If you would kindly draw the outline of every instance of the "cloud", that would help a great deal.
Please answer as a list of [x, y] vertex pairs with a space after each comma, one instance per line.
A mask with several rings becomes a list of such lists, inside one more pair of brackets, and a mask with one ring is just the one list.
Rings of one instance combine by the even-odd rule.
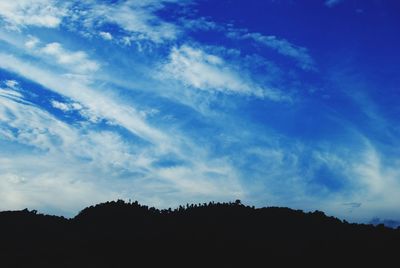
[[3, 83], [6, 87], [4, 88], [0, 87], [0, 97], [5, 97], [9, 99], [21, 101], [19, 100], [22, 100], [22, 94], [18, 91], [18, 87], [19, 83], [17, 81], [13, 80], [5, 80], [7, 81], [3, 81]]
[[3, 83], [8, 87], [14, 89], [20, 84], [15, 80], [7, 80]]
[[361, 207], [362, 204], [358, 202], [351, 202], [349, 203], [344, 203], [343, 205], [352, 209], [354, 208], [358, 208]]
[[400, 221], [393, 220], [389, 219], [381, 219], [377, 217], [375, 217], [368, 223], [374, 225], [376, 225], [374, 226], [381, 224], [385, 225], [386, 227], [395, 228], [400, 227]]
[[113, 24], [121, 28], [123, 34], [122, 38], [128, 38], [131, 40], [149, 40], [156, 43], [161, 43], [165, 41], [177, 39], [176, 38], [180, 31], [179, 27], [174, 24], [165, 21], [159, 18], [155, 13], [164, 8], [165, 3], [179, 2], [175, 0], [147, 0], [143, 1], [129, 0], [118, 1], [111, 4], [106, 4], [101, 1], [92, 0], [86, 1], [68, 1], [68, 2], [57, 0], [17, 0], [13, 1], [1, 1], [0, 6], [0, 17], [8, 28], [18, 30], [31, 26], [50, 28], [55, 28], [59, 26], [63, 23], [71, 29], [75, 29], [84, 35], [93, 35], [98, 32], [101, 37], [106, 40], [110, 40], [114, 37], [109, 33], [100, 29], [104, 24]]
[[69, 105], [65, 103], [60, 102], [52, 100], [51, 103], [51, 104], [53, 107], [58, 109], [64, 112], [67, 112], [72, 110], [72, 107]]
[[56, 60], [60, 65], [64, 65], [69, 67], [76, 72], [80, 73], [84, 73], [97, 71], [100, 67], [98, 63], [94, 61], [89, 59], [87, 54], [85, 52], [81, 51], [72, 52], [64, 49], [60, 43], [54, 42], [46, 45], [39, 50], [38, 53], [47, 56], [49, 56]]
[[[49, 118], [27, 121], [15, 120], [9, 128], [2, 130], [9, 138], [19, 143], [37, 147], [45, 151], [54, 152], [65, 151], [65, 155], [73, 155], [72, 159], [89, 159], [93, 158], [93, 153], [87, 154], [82, 148], [94, 148], [88, 150], [102, 157], [96, 157], [95, 162], [102, 167], [113, 166], [99, 177], [117, 178], [126, 174], [131, 177], [130, 183], [136, 184], [135, 179], [135, 174], [149, 178], [149, 182], [143, 182], [135, 186], [137, 195], [142, 196], [142, 200], [146, 200], [150, 195], [145, 195], [140, 191], [151, 191], [147, 183], [158, 185], [162, 196], [165, 192], [173, 191], [168, 196], [164, 196], [164, 205], [178, 203], [177, 199], [188, 201], [189, 196], [195, 200], [204, 200], [205, 195], [216, 200], [233, 195], [240, 196], [242, 190], [234, 171], [226, 162], [220, 160], [218, 166], [225, 168], [211, 168], [215, 161], [198, 153], [197, 145], [181, 134], [175, 131], [172, 139], [168, 129], [158, 129], [146, 122], [141, 111], [136, 110], [133, 105], [118, 101], [103, 92], [94, 90], [88, 82], [68, 78], [55, 70], [51, 70], [40, 62], [33, 64], [12, 55], [0, 53], [0, 67], [24, 77], [29, 80], [36, 82], [62, 96], [49, 101], [53, 107], [66, 113], [87, 111], [96, 116], [110, 122], [110, 126], [118, 126], [137, 136], [145, 141], [146, 146], [142, 148], [127, 143], [117, 149], [118, 140], [109, 139], [110, 135], [91, 132], [90, 139], [83, 133], [63, 123], [67, 132], [72, 129], [72, 134], [61, 134], [57, 131], [48, 132], [57, 128], [58, 124], [47, 127], [38, 127], [45, 122], [53, 122]], [[177, 168], [154, 168], [150, 165], [166, 153], [174, 155], [180, 159], [185, 159], [188, 164]], [[41, 112], [28, 106], [20, 106], [11, 110], [36, 114]], [[11, 115], [17, 118], [36, 118], [15, 112], [10, 113], [11, 109], [3, 115]], [[119, 156], [130, 161], [113, 160], [110, 152], [116, 150]], [[13, 134], [12, 129], [22, 129], [21, 134], [17, 137]], [[35, 45], [35, 49], [41, 53], [46, 46]], [[125, 152], [125, 148], [133, 148], [137, 150], [134, 154]], [[66, 137], [74, 137], [68, 145], [63, 142]], [[221, 186], [228, 181], [232, 181], [227, 188]], [[104, 143], [95, 146], [100, 141], [109, 142], [109, 147]], [[126, 185], [118, 189], [119, 193], [126, 189]], [[11, 174], [15, 173], [15, 169], [7, 171]], [[28, 126], [28, 122], [37, 126]], [[5, 122], [12, 122], [9, 117]], [[94, 173], [99, 174], [99, 168]], [[60, 101], [63, 97], [67, 101]], [[60, 162], [67, 162], [61, 158]], [[76, 106], [77, 102], [82, 108]], [[97, 141], [93, 144], [95, 136]], [[37, 54], [38, 58], [43, 54]], [[60, 142], [66, 146], [60, 146]], [[88, 120], [91, 124], [96, 123]], [[37, 120], [42, 123], [36, 124]]]
[[[100, 69], [100, 64], [96, 61], [89, 58], [88, 54], [84, 51], [79, 50], [77, 51], [72, 51], [64, 48], [62, 44], [57, 42], [53, 42], [45, 44], [38, 38], [30, 35], [25, 39], [24, 46], [20, 48], [25, 50], [24, 52], [41, 59], [46, 61], [53, 66], [56, 62], [59, 67], [66, 69], [74, 74], [86, 74], [90, 73], [95, 72]], [[7, 40], [10, 44], [16, 47], [21, 46], [17, 41], [10, 39], [12, 40]]]
[[326, 0], [325, 3], [326, 6], [331, 8], [332, 7], [333, 7], [341, 3], [342, 2], [344, 1], [342, 0]]
[[58, 109], [64, 112], [75, 111], [73, 110], [78, 111], [83, 109], [83, 106], [80, 104], [76, 102], [67, 103], [65, 102], [60, 102], [52, 99], [51, 104], [53, 107]]
[[182, 46], [173, 48], [169, 57], [170, 61], [164, 68], [175, 77], [183, 82], [183, 83], [198, 89], [204, 89], [206, 90], [211, 89], [221, 91], [229, 91], [247, 94], [249, 93], [249, 89], [247, 85], [239, 79], [238, 75], [228, 68], [224, 61], [220, 57], [206, 53], [201, 50], [184, 45]]
[[[322, 161], [335, 169], [340, 171], [343, 176], [348, 179], [348, 184], [346, 188], [347, 194], [343, 195], [342, 200], [349, 200], [342, 203], [352, 209], [348, 211], [352, 213], [346, 217], [350, 216], [359, 219], [366, 219], [369, 215], [374, 214], [384, 218], [390, 218], [394, 215], [398, 216], [397, 208], [400, 201], [397, 191], [400, 187], [400, 175], [398, 158], [392, 161], [388, 161], [383, 158], [378, 150], [371, 141], [366, 138], [361, 134], [358, 134], [364, 149], [358, 150], [351, 154], [348, 153], [342, 154], [347, 151], [343, 148], [337, 153], [326, 153], [319, 154], [318, 161]], [[357, 202], [351, 201], [352, 200], [357, 200]]]
[[51, 150], [59, 141], [58, 137], [69, 137], [64, 140], [73, 139], [74, 135], [65, 124], [56, 123], [56, 120], [46, 113], [33, 106], [27, 101], [23, 102], [19, 101], [24, 99], [22, 93], [15, 91], [14, 95], [18, 97], [18, 99], [1, 98], [0, 101], [1, 104], [0, 115], [2, 127], [19, 130], [13, 134], [13, 141], [17, 141], [21, 143], [35, 146], [44, 150]]
[[262, 98], [269, 98], [272, 100], [280, 100], [283, 98], [278, 91], [272, 90], [261, 86], [246, 79], [243, 69], [241, 73], [219, 56], [205, 52], [204, 50], [187, 45], [172, 48], [168, 62], [162, 67], [161, 72], [169, 77], [172, 77], [181, 82], [186, 86], [201, 90], [214, 91], [244, 95], [253, 95]]
[[92, 0], [86, 1], [68, 1], [68, 2], [57, 0], [17, 0], [13, 1], [1, 1], [0, 6], [0, 17], [8, 28], [16, 30], [20, 30], [26, 27], [32, 26], [50, 28], [55, 28], [59, 26], [63, 23], [71, 29], [75, 29], [85, 35], [92, 35], [100, 31], [100, 36], [106, 40], [111, 40], [112, 36], [111, 33], [101, 30], [101, 27], [106, 24], [113, 24], [119, 27], [123, 30], [125, 37], [135, 40], [149, 40], [156, 43], [161, 43], [165, 41], [177, 39], [176, 38], [180, 31], [178, 26], [160, 19], [155, 13], [164, 8], [165, 3], [179, 2], [175, 0], [147, 0], [143, 1], [129, 0], [118, 1], [111, 4], [106, 4], [101, 1]]
[[[73, 10], [71, 10], [71, 17], [73, 22], [84, 27], [89, 34], [103, 25], [108, 24], [113, 24], [121, 28], [126, 34], [121, 39], [138, 40], [148, 40], [157, 43], [162, 43], [176, 38], [180, 31], [179, 27], [174, 24], [165, 21], [158, 17], [155, 13], [163, 8], [166, 3], [174, 2], [179, 3], [175, 0], [147, 0], [143, 1], [129, 0], [125, 0], [116, 2], [112, 4], [103, 4], [97, 1], [89, 1], [81, 3], [76, 2]], [[108, 34], [102, 36], [103, 37], [110, 38]]]
[[113, 38], [113, 36], [108, 32], [104, 32], [102, 31], [98, 34], [105, 40], [112, 40]]
[[316, 70], [316, 64], [309, 52], [307, 48], [294, 44], [283, 38], [280, 38], [274, 35], [265, 35], [260, 33], [252, 32], [245, 28], [237, 28], [231, 24], [219, 24], [203, 17], [195, 19], [182, 19], [183, 27], [188, 31], [203, 31], [218, 32], [229, 38], [239, 40], [250, 40], [274, 50], [280, 54], [286, 56], [295, 60], [302, 69], [310, 71], [312, 70]]
[[232, 38], [236, 39], [247, 40], [252, 40], [259, 43], [264, 45], [276, 51], [280, 54], [291, 58], [297, 61], [300, 67], [305, 70], [314, 70], [316, 69], [314, 60], [310, 55], [308, 51], [305, 47], [298, 46], [291, 43], [285, 39], [279, 38], [273, 35], [263, 35], [259, 33], [248, 33], [247, 30], [236, 30], [238, 29], [229, 31], [227, 35]]
[[[24, 99], [24, 95], [12, 89], [7, 90], [15, 92], [16, 99], [5, 98], [0, 93], [0, 144], [6, 142], [13, 153], [11, 158], [7, 150], [0, 151], [0, 172], [3, 176], [0, 181], [0, 209], [19, 209], [27, 206], [40, 208], [46, 205], [72, 214], [83, 205], [118, 197], [123, 198], [133, 197], [155, 204], [150, 199], [150, 192], [164, 198], [163, 206], [178, 204], [182, 201], [211, 199], [220, 200], [231, 196], [242, 197], [243, 193], [233, 168], [225, 160], [208, 159], [201, 150], [189, 142], [185, 143], [191, 150], [185, 151], [178, 142], [177, 149], [165, 151], [157, 145], [137, 144], [126, 139], [112, 127], [100, 129], [92, 123], [77, 124], [76, 122], [69, 124], [58, 119], [47, 111]], [[186, 164], [173, 167], [152, 165], [166, 154], [185, 159]], [[77, 107], [75, 103], [62, 102], [52, 100], [51, 104], [55, 107], [67, 112]], [[60, 201], [53, 201], [56, 195]], [[24, 168], [26, 161], [31, 164]], [[29, 150], [30, 146], [37, 149]], [[22, 194], [28, 189], [28, 193]]]
[[209, 20], [208, 19], [204, 17], [199, 17], [201, 18], [191, 19], [182, 18], [181, 21], [182, 26], [188, 31], [195, 31], [199, 30], [206, 31], [214, 30], [219, 31], [223, 31], [226, 29], [221, 25], [220, 25], [213, 21]]
[[61, 23], [64, 16], [66, 15], [66, 11], [61, 5], [57, 6], [56, 1], [52, 0], [16, 0], [12, 1], [0, 1], [0, 18], [5, 22], [7, 26], [14, 29], [18, 29], [30, 26], [44, 27], [49, 28], [53, 28], [58, 27]]
[[105, 14], [107, 21], [116, 23], [117, 24], [130, 33], [136, 33], [143, 34], [137, 36], [139, 39], [143, 37], [151, 40], [155, 42], [161, 42], [165, 40], [175, 39], [178, 32], [178, 29], [172, 24], [161, 20], [153, 14], [154, 12], [162, 8], [163, 1], [143, 1], [139, 5], [137, 1], [128, 1], [109, 9]]
[[40, 42], [41, 41], [37, 38], [33, 36], [29, 36], [27, 41], [25, 43], [25, 47], [29, 49], [32, 49], [36, 47]]
[[75, 112], [79, 113], [82, 117], [92, 123], [97, 123], [101, 121], [101, 118], [98, 116], [96, 114], [86, 107], [77, 102], [62, 102], [54, 100], [50, 100], [52, 101], [50, 102], [52, 106], [53, 107], [64, 112], [65, 113]]
[[69, 79], [52, 71], [44, 70], [21, 60], [11, 55], [0, 53], [0, 67], [16, 73], [29, 79], [45, 87], [50, 89], [59, 94], [82, 104], [96, 116], [121, 125], [134, 134], [142, 138], [155, 144], [164, 144], [168, 145], [166, 136], [159, 131], [145, 123], [140, 114], [132, 107], [118, 103], [97, 91], [91, 88], [86, 84], [79, 81]]
[[347, 208], [348, 212], [351, 213], [356, 209], [359, 209], [362, 205], [362, 203], [356, 202], [346, 202], [348, 203], [343, 203], [343, 206]]

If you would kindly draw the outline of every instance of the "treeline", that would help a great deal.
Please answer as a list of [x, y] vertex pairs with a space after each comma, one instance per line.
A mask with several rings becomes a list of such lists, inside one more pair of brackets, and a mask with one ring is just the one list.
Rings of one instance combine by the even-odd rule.
[[186, 263], [190, 266], [229, 266], [264, 264], [275, 262], [304, 262], [309, 263], [329, 260], [330, 264], [337, 262], [371, 263], [378, 262], [381, 266], [384, 262], [396, 260], [399, 255], [400, 237], [400, 227], [396, 230], [379, 225], [350, 224], [333, 217], [329, 217], [320, 211], [306, 213], [302, 211], [276, 207], [258, 208], [243, 205], [239, 200], [229, 203], [186, 204], [175, 209], [159, 209], [142, 205], [137, 202], [126, 202], [119, 200], [100, 204], [83, 209], [78, 215], [71, 219], [40, 214], [30, 210], [0, 212], [0, 259], [10, 267], [16, 266], [27, 267], [137, 267], [140, 263], [145, 265]]

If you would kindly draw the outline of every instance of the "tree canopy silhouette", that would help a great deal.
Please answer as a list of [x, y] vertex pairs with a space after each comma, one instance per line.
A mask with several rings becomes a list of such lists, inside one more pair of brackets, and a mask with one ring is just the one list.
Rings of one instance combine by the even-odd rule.
[[397, 258], [400, 239], [400, 229], [395, 230], [381, 225], [375, 227], [371, 225], [353, 224], [326, 215], [320, 211], [305, 213], [303, 211], [277, 207], [257, 208], [246, 206], [239, 200], [229, 203], [186, 204], [175, 209], [165, 209], [161, 210], [134, 202], [126, 202], [119, 200], [99, 204], [84, 209], [72, 219], [41, 214], [34, 210], [28, 210], [0, 212], [0, 254], [2, 261], [11, 265], [23, 265], [48, 267], [94, 266], [92, 265], [111, 267], [142, 262], [148, 265], [161, 262], [174, 264], [188, 262], [206, 265], [210, 262], [233, 266], [243, 264], [277, 261], [309, 261], [323, 260], [340, 261], [383, 261]]

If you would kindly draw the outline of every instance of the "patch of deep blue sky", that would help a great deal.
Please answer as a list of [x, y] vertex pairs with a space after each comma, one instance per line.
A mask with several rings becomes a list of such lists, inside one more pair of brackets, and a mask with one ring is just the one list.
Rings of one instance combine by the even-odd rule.
[[[95, 35], [82, 34], [85, 30], [79, 20], [61, 25], [54, 29], [26, 26], [15, 33], [17, 37], [35, 36], [44, 43], [57, 42], [70, 51], [84, 50], [89, 58], [106, 62], [97, 73], [102, 74], [92, 79], [92, 87], [110, 97], [150, 114], [145, 119], [149, 124], [163, 130], [170, 136], [190, 140], [206, 150], [207, 159], [226, 159], [234, 167], [245, 194], [241, 197], [245, 201], [258, 205], [286, 205], [299, 208], [327, 210], [340, 216], [365, 222], [376, 216], [400, 220], [400, 215], [393, 212], [397, 207], [388, 201], [377, 206], [367, 204], [383, 193], [374, 193], [363, 199], [364, 184], [361, 177], [366, 175], [355, 167], [371, 164], [381, 176], [391, 176], [400, 185], [400, 173], [395, 171], [399, 166], [400, 103], [400, 54], [398, 50], [400, 43], [400, 4], [396, 1], [357, 1], [353, 0], [333, 1], [198, 1], [163, 3], [163, 8], [154, 10], [155, 18], [178, 26], [181, 31], [177, 38], [157, 43], [145, 38], [132, 40], [132, 45], [121, 42], [107, 42]], [[239, 74], [264, 86], [277, 89], [288, 98], [279, 101], [231, 92], [195, 88], [165, 78], [153, 77], [156, 70], [168, 62], [171, 49], [188, 46], [222, 58], [236, 68]], [[55, 108], [50, 101], [67, 102], [72, 100], [8, 70], [0, 69], [0, 80], [16, 79], [27, 93], [24, 99], [70, 125], [79, 127], [80, 122], [87, 120], [77, 111], [65, 111]], [[89, 131], [111, 131], [121, 136], [127, 144], [135, 144], [135, 148], [148, 147], [152, 144], [119, 125], [105, 120], [90, 123]], [[161, 152], [158, 159], [149, 164], [149, 170], [194, 165], [184, 155], [168, 152]], [[276, 38], [302, 52], [306, 57], [289, 56], [275, 47], [267, 46], [250, 38], [243, 38], [247, 33]], [[22, 59], [56, 70], [64, 68], [30, 54], [1, 40], [0, 45], [1, 52], [16, 55]], [[110, 33], [115, 40], [129, 34], [117, 24], [109, 22], [100, 25], [98, 30]], [[115, 171], [115, 179], [134, 180], [141, 171]], [[364, 163], [362, 159], [372, 149], [379, 159], [378, 164]], [[158, 203], [173, 204], [173, 197], [160, 194]], [[146, 197], [159, 193], [148, 189], [140, 198], [144, 200], [154, 200]], [[99, 1], [116, 6], [126, 1]], [[208, 180], [222, 175], [218, 173], [207, 172]], [[346, 204], [362, 203], [349, 212]], [[355, 216], [351, 213], [364, 207], [365, 211]], [[0, 143], [9, 145], [13, 142], [2, 139]], [[10, 154], [11, 150], [4, 146], [4, 154]], [[180, 199], [190, 202], [190, 194]], [[160, 21], [149, 22], [156, 28]], [[205, 194], [199, 200], [210, 198]], [[348, 167], [339, 161], [349, 162]], [[49, 208], [45, 201], [42, 207]], [[6, 128], [7, 122], [0, 125]]]

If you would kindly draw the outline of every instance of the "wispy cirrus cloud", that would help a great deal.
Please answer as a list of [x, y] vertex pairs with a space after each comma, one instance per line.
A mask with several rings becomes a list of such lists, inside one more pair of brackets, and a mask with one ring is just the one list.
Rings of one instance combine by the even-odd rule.
[[157, 143], [162, 143], [167, 138], [162, 133], [145, 123], [138, 112], [133, 108], [116, 103], [104, 95], [91, 88], [86, 84], [79, 81], [71, 80], [64, 76], [54, 72], [42, 70], [34, 65], [26, 63], [11, 55], [0, 53], [0, 67], [9, 70], [36, 82], [47, 88], [49, 88], [55, 92], [78, 102], [86, 106], [89, 110], [100, 118], [104, 118], [122, 125], [136, 135], [142, 138]]
[[76, 72], [81, 73], [91, 72], [95, 71], [99, 69], [99, 64], [94, 61], [89, 59], [86, 53], [82, 51], [73, 52], [64, 49], [60, 43], [55, 42], [44, 45], [40, 50], [36, 51], [42, 55], [50, 57], [55, 60], [61, 65], [65, 65], [72, 69]]
[[109, 25], [116, 25], [124, 32], [120, 36], [121, 40], [130, 40], [131, 42], [143, 40], [147, 40], [157, 43], [176, 39], [180, 31], [179, 27], [172, 23], [167, 22], [158, 17], [155, 13], [164, 7], [166, 3], [179, 2], [175, 0], [151, 0], [141, 1], [131, 0], [119, 1], [112, 3], [106, 3], [102, 1], [91, 0], [82, 2], [80, 1], [40, 0], [18, 0], [14, 1], [4, 1], [0, 3], [0, 17], [9, 29], [19, 30], [31, 26], [47, 28], [56, 28], [63, 24], [85, 35], [93, 35], [100, 31], [100, 36], [107, 40], [111, 40], [111, 34], [100, 29]]
[[259, 33], [250, 33], [246, 30], [235, 30], [237, 29], [229, 31], [227, 35], [231, 38], [243, 40], [251, 40], [270, 48], [274, 50], [278, 53], [282, 55], [286, 56], [295, 60], [302, 69], [310, 71], [311, 70], [316, 70], [315, 62], [309, 53], [307, 48], [293, 44], [285, 39], [283, 39], [273, 35], [263, 35]]
[[173, 47], [169, 56], [167, 63], [160, 69], [165, 78], [170, 77], [174, 78], [187, 86], [202, 90], [214, 91], [244, 95], [253, 95], [262, 98], [268, 98], [272, 100], [282, 100], [286, 97], [277, 90], [273, 90], [259, 85], [250, 78], [246, 79], [244, 74], [245, 70], [239, 70], [219, 56], [212, 54], [206, 52], [200, 48], [193, 47], [188, 45], [183, 45], [179, 47]]
[[[235, 171], [225, 160], [209, 160], [195, 144], [185, 143], [191, 149], [187, 152], [181, 144], [174, 142], [177, 147], [173, 150], [161, 148], [157, 145], [136, 144], [117, 132], [113, 125], [99, 130], [96, 122], [76, 122], [69, 124], [55, 117], [48, 111], [35, 105], [26, 99], [18, 89], [7, 88], [1, 90], [9, 93], [0, 95], [0, 143], [8, 143], [17, 155], [10, 161], [5, 153], [0, 153], [2, 180], [2, 190], [8, 190], [7, 194], [2, 195], [2, 209], [18, 209], [27, 204], [35, 205], [43, 202], [64, 211], [77, 212], [85, 198], [84, 204], [101, 201], [118, 196], [127, 198], [133, 195], [154, 204], [155, 200], [151, 200], [148, 192], [158, 193], [159, 198], [170, 199], [168, 205], [177, 204], [189, 197], [202, 199], [206, 196], [218, 199], [233, 195], [239, 197], [243, 195], [241, 187], [235, 176]], [[166, 165], [155, 164], [166, 154], [182, 159], [188, 164]], [[77, 105], [55, 101], [51, 101], [52, 106], [67, 113]], [[19, 173], [21, 162], [33, 158], [38, 166], [32, 166]], [[55, 192], [62, 196], [65, 204], [51, 203]], [[21, 192], [30, 187], [30, 193], [21, 199]], [[106, 186], [109, 178], [113, 179], [114, 187]], [[54, 176], [54, 172], [65, 171], [61, 176]], [[37, 151], [31, 151], [28, 147], [34, 147]], [[46, 195], [44, 189], [51, 189]], [[224, 185], [229, 180], [230, 184]], [[15, 96], [9, 99], [9, 95]], [[76, 199], [81, 201], [71, 201]]]
[[[10, 126], [8, 118], [2, 132], [7, 133], [8, 140], [27, 146], [33, 146], [45, 152], [51, 152], [51, 156], [44, 153], [42, 160], [53, 158], [45, 168], [36, 171], [36, 175], [28, 173], [40, 181], [48, 179], [47, 186], [63, 185], [67, 189], [74, 186], [68, 182], [57, 184], [52, 183], [45, 171], [51, 169], [61, 170], [67, 167], [62, 163], [68, 163], [74, 168], [66, 175], [57, 177], [61, 180], [71, 177], [81, 176], [78, 169], [85, 170], [88, 180], [81, 181], [76, 185], [89, 186], [93, 183], [98, 184], [102, 178], [111, 178], [115, 180], [128, 176], [130, 180], [113, 189], [121, 196], [135, 196], [150, 203], [164, 206], [178, 204], [180, 200], [202, 200], [206, 197], [216, 200], [230, 196], [243, 196], [243, 191], [235, 170], [227, 161], [210, 159], [190, 138], [176, 130], [169, 134], [171, 130], [155, 126], [145, 121], [147, 112], [135, 109], [135, 105], [105, 92], [95, 90], [96, 85], [90, 80], [95, 79], [95, 73], [87, 71], [88, 80], [77, 79], [65, 72], [83, 73], [77, 65], [82, 58], [78, 56], [78, 62], [61, 60], [61, 55], [74, 56], [75, 52], [64, 49], [62, 44], [47, 43], [30, 36], [22, 47], [15, 39], [10, 44], [16, 44], [15, 48], [38, 59], [35, 63], [24, 61], [20, 54], [0, 53], [0, 67], [45, 87], [58, 95], [57, 100], [49, 99], [50, 106], [60, 111], [70, 120], [74, 113], [79, 113], [83, 117], [67, 124], [31, 104], [19, 106], [15, 103], [7, 103], [11, 108], [3, 114], [22, 119]], [[155, 163], [166, 156], [184, 160], [185, 164], [160, 166]], [[29, 202], [33, 204], [39, 202], [50, 203], [52, 195], [46, 195], [39, 200], [27, 197], [20, 203]], [[136, 136], [133, 140], [139, 142], [139, 147], [129, 142], [130, 138], [119, 134], [118, 127]], [[21, 120], [28, 117], [19, 113], [24, 110], [30, 114], [40, 114], [43, 120]], [[93, 131], [90, 126], [97, 128], [100, 121], [113, 130], [106, 131]], [[16, 176], [16, 165], [10, 165], [2, 172]], [[115, 196], [113, 191], [100, 187], [95, 191], [104, 192], [106, 196]], [[60, 126], [72, 133], [57, 132], [49, 134], [48, 130], [56, 129]], [[28, 134], [16, 137], [12, 129], [22, 129]], [[158, 200], [150, 200], [149, 192], [158, 193]], [[88, 193], [89, 198], [93, 198], [91, 202], [97, 202], [98, 198]], [[8, 202], [9, 207], [19, 208], [16, 204]], [[63, 142], [66, 137], [70, 137], [73, 142]], [[93, 176], [96, 172], [99, 181], [95, 182]], [[130, 185], [135, 188], [135, 191], [126, 190]], [[47, 126], [45, 122], [60, 122]], [[68, 198], [64, 200], [70, 206], [72, 202]], [[62, 189], [53, 189], [63, 195]], [[18, 201], [18, 188], [14, 197]], [[24, 99], [20, 96], [18, 103], [22, 103]], [[75, 192], [84, 195], [85, 190]], [[128, 148], [135, 149], [135, 152], [125, 150]], [[32, 196], [37, 196], [36, 191], [32, 191]], [[86, 169], [81, 168], [82, 160]], [[229, 186], [223, 185], [230, 180]], [[52, 57], [60, 60], [53, 61]], [[65, 153], [59, 154], [63, 149]]]
[[48, 43], [42, 45], [42, 42], [38, 38], [30, 35], [24, 45], [27, 49], [27, 52], [44, 59], [51, 63], [56, 62], [61, 66], [70, 70], [74, 73], [79, 73], [84, 74], [89, 72], [93, 72], [97, 71], [100, 67], [99, 63], [89, 58], [86, 52], [82, 51], [71, 51], [64, 48], [61, 44], [57, 42]]
[[7, 27], [14, 29], [20, 29], [29, 26], [33, 26], [49, 28], [53, 28], [58, 27], [61, 23], [64, 16], [66, 16], [66, 9], [61, 5], [57, 5], [58, 2], [53, 0], [18, 0], [14, 1], [0, 1], [0, 16], [5, 22]]
[[[177, 204], [179, 200], [201, 200], [205, 198], [217, 200], [233, 197], [238, 198], [247, 196], [247, 192], [242, 185], [242, 176], [228, 153], [216, 154], [210, 149], [198, 145], [198, 136], [189, 133], [179, 122], [159, 125], [147, 121], [146, 112], [137, 109], [133, 98], [119, 98], [117, 94], [109, 94], [112, 89], [101, 91], [96, 86], [110, 82], [95, 74], [97, 69], [103, 65], [92, 59], [85, 50], [67, 48], [61, 41], [40, 39], [30, 34], [27, 38], [13, 39], [9, 43], [20, 53], [6, 52], [0, 54], [0, 67], [42, 86], [58, 95], [57, 99], [49, 98], [48, 105], [61, 113], [60, 117], [73, 122], [67, 123], [51, 115], [49, 109], [40, 109], [29, 103], [24, 106], [8, 103], [10, 114], [20, 119], [3, 129], [9, 139], [25, 146], [33, 146], [41, 150], [43, 159], [53, 158], [47, 167], [28, 174], [36, 178], [47, 178], [46, 183], [55, 187], [44, 170], [53, 169], [63, 170], [71, 164], [71, 171], [58, 179], [67, 181], [59, 184], [68, 189], [68, 177], [73, 177], [83, 171], [88, 180], [79, 180], [78, 184], [86, 187], [94, 184], [99, 185], [96, 191], [103, 192], [112, 197], [116, 192], [121, 196], [137, 196], [147, 200], [156, 193], [158, 201], [165, 205]], [[262, 78], [265, 74], [253, 74], [252, 68], [259, 65], [260, 57], [250, 55], [242, 58], [239, 51], [202, 45], [185, 44], [178, 40], [184, 32], [182, 26], [165, 21], [154, 14], [166, 1], [146, 1], [142, 3], [131, 1], [120, 1], [108, 6], [96, 1], [89, 1], [82, 4], [77, 3], [63, 20], [66, 26], [75, 26], [90, 40], [91, 35], [100, 34], [103, 39], [109, 39], [107, 27], [119, 27], [112, 34], [112, 41], [125, 40], [142, 44], [149, 41], [158, 45], [166, 43], [159, 51], [155, 45], [145, 62], [157, 67], [158, 77], [153, 81], [152, 72], [148, 76], [149, 84], [140, 91], [145, 92], [160, 87], [159, 71], [163, 73], [162, 89], [153, 90], [153, 94], [170, 97], [161, 91], [171, 89], [172, 101], [180, 100], [181, 86], [192, 92], [201, 92], [211, 96], [216, 92], [238, 96], [252, 96], [258, 99], [266, 99], [280, 102], [289, 98], [282, 91], [269, 86]], [[39, 119], [26, 122], [19, 110], [25, 110]], [[110, 177], [117, 186], [109, 190], [100, 185]], [[141, 67], [141, 62], [134, 60], [135, 55], [130, 51], [134, 64], [124, 67], [135, 69]], [[161, 112], [151, 118], [153, 122], [161, 122], [166, 115]], [[9, 164], [4, 173], [16, 175], [16, 166]], [[180, 103], [184, 105], [195, 101], [196, 96], [186, 93], [189, 98]], [[12, 129], [24, 129], [24, 136], [15, 136]], [[161, 164], [163, 159], [175, 159], [177, 163]], [[119, 68], [117, 63], [124, 62], [114, 56], [113, 68]], [[115, 129], [119, 127], [130, 134], [125, 136]], [[38, 60], [23, 61], [26, 54]], [[91, 172], [98, 174], [99, 181], [95, 183]], [[76, 75], [85, 74], [88, 79], [76, 79]], [[232, 133], [239, 131], [235, 126], [227, 130]], [[200, 118], [199, 122], [210, 120], [214, 118]], [[46, 197], [37, 202], [48, 203]], [[81, 118], [72, 117], [74, 113], [80, 114]], [[226, 57], [231, 51], [236, 57]], [[119, 181], [129, 176], [127, 183]], [[101, 124], [105, 124], [101, 131], [97, 130]], [[35, 153], [26, 157], [35, 158]], [[54, 122], [50, 126], [44, 122]], [[131, 82], [137, 78], [132, 75]], [[167, 56], [161, 56], [167, 50]], [[58, 128], [65, 129], [51, 132]], [[183, 115], [174, 114], [178, 118]], [[128, 187], [139, 189], [134, 191]], [[61, 154], [61, 149], [67, 153]], [[82, 190], [82, 195], [88, 190]], [[222, 124], [221, 129], [227, 128]]]
[[[176, 25], [159, 18], [155, 13], [163, 8], [166, 3], [179, 3], [175, 0], [152, 0], [138, 1], [132, 0], [120, 1], [106, 4], [99, 1], [92, 1], [81, 2], [77, 1], [73, 4], [74, 8], [70, 10], [71, 14], [71, 21], [73, 27], [86, 34], [92, 35], [96, 30], [109, 25], [117, 25], [122, 31], [118, 37], [126, 44], [138, 41], [150, 41], [156, 43], [162, 43], [162, 42], [176, 39], [180, 32], [180, 28]], [[110, 34], [104, 34], [100, 36], [109, 40]]]
[[345, 0], [326, 0], [325, 3], [326, 6], [330, 8], [335, 6], [339, 4]]
[[[115, 197], [113, 190], [105, 190], [98, 186], [89, 171], [94, 168], [105, 169], [104, 163], [108, 163], [112, 159], [116, 160], [121, 158], [111, 153], [106, 160], [98, 151], [101, 146], [105, 146], [108, 142], [106, 135], [96, 141], [95, 137], [101, 133], [86, 133], [59, 120], [46, 111], [36, 106], [25, 99], [23, 94], [17, 90], [8, 88], [7, 91], [13, 91], [18, 98], [10, 99], [0, 95], [0, 144], [7, 144], [8, 148], [14, 152], [11, 158], [7, 149], [0, 153], [1, 166], [0, 171], [1, 176], [0, 185], [1, 200], [2, 204], [0, 209], [21, 209], [27, 206], [43, 207], [43, 203], [58, 214], [71, 215], [81, 203], [85, 203], [89, 200], [95, 200], [99, 201]], [[81, 156], [87, 159], [86, 164], [76, 160]], [[54, 199], [58, 194], [58, 200]], [[112, 140], [117, 145], [116, 140]], [[31, 148], [36, 148], [32, 152]], [[27, 167], [26, 163], [31, 163]]]

